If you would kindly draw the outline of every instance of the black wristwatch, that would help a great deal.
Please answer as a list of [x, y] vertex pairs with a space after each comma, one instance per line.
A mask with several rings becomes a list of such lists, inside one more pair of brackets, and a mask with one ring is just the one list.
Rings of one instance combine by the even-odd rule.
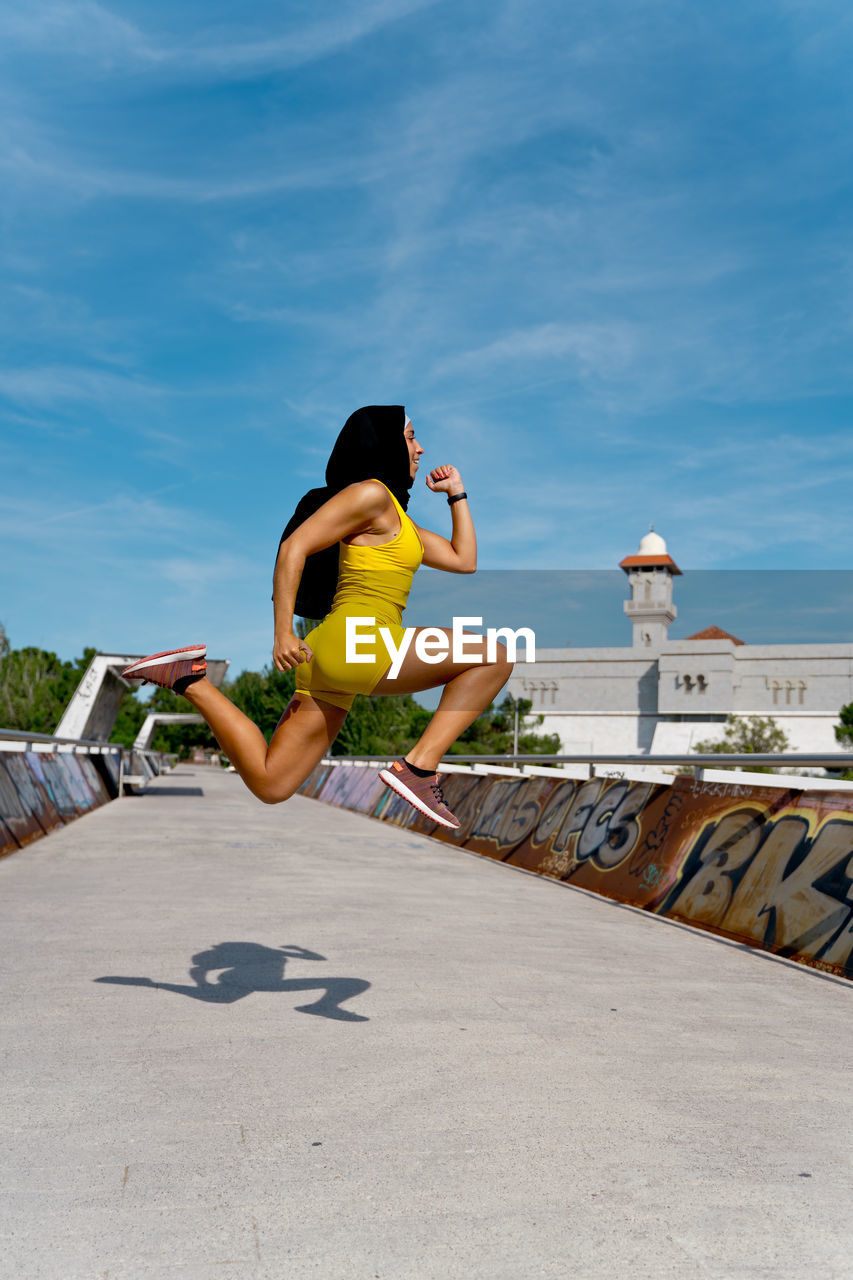
[[467, 493], [464, 491], [460, 493], [447, 498], [448, 506], [463, 499], [467, 499], [468, 497]]

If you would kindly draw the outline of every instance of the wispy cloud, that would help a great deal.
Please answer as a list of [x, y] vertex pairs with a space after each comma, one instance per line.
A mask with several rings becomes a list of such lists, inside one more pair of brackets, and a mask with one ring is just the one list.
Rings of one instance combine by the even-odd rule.
[[80, 0], [80, 3], [35, 3], [22, 7], [5, 9], [0, 16], [0, 32], [7, 54], [14, 48], [61, 54], [89, 59], [158, 61], [160, 56], [156, 48], [143, 34], [140, 28], [106, 7], [91, 0]]
[[208, 515], [202, 518], [191, 508], [164, 503], [159, 492], [140, 494], [126, 489], [100, 501], [59, 506], [55, 497], [21, 496], [8, 489], [2, 495], [0, 514], [0, 534], [7, 539], [56, 549], [59, 533], [66, 549], [73, 548], [75, 555], [85, 543], [95, 555], [99, 549], [116, 548], [116, 540], [136, 540], [139, 546], [180, 541], [190, 535], [209, 538], [225, 536], [228, 525]]
[[245, 39], [246, 22], [185, 38], [163, 38], [126, 19], [107, 6], [88, 0], [77, 3], [37, 3], [0, 15], [0, 34], [10, 45], [94, 61], [118, 70], [129, 65], [171, 74], [182, 79], [199, 72], [221, 76], [299, 67], [337, 53], [386, 27], [435, 4], [438, 0], [366, 0], [359, 4], [332, 4], [330, 13], [319, 20], [281, 30], [281, 9], [274, 10], [278, 31], [271, 24], [254, 39]]
[[626, 324], [609, 326], [590, 324], [565, 325], [549, 323], [522, 330], [515, 330], [485, 346], [446, 357], [435, 366], [434, 372], [439, 376], [474, 373], [481, 375], [516, 362], [529, 367], [532, 363], [570, 360], [581, 377], [610, 377], [623, 368], [635, 352], [636, 342], [631, 326]]
[[350, 185], [359, 179], [358, 167], [352, 159], [310, 162], [290, 168], [274, 166], [273, 171], [241, 174], [236, 173], [224, 180], [213, 175], [181, 176], [126, 170], [119, 166], [100, 167], [70, 158], [59, 148], [47, 146], [36, 149], [13, 144], [0, 151], [0, 170], [15, 182], [61, 188], [78, 201], [102, 197], [203, 204], [225, 201], [242, 201], [291, 192], [318, 190]]
[[102, 404], [113, 403], [117, 400], [151, 400], [163, 394], [163, 390], [139, 375], [124, 375], [98, 368], [48, 365], [47, 366], [0, 369], [0, 394], [19, 404], [43, 406], [66, 402], [97, 402]]

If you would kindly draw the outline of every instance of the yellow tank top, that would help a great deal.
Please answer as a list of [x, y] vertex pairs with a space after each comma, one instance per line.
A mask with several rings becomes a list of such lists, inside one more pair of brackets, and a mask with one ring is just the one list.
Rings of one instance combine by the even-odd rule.
[[373, 546], [363, 546], [340, 543], [338, 581], [331, 612], [344, 611], [349, 615], [374, 616], [378, 622], [399, 624], [408, 598], [414, 574], [420, 565], [423, 557], [423, 548], [414, 525], [388, 487], [383, 485], [390, 496], [400, 519], [400, 531], [387, 542]]

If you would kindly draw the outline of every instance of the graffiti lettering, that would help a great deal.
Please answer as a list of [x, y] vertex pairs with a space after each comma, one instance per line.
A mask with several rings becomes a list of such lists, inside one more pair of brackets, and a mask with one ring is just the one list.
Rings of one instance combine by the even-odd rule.
[[591, 858], [603, 869], [609, 869], [621, 863], [634, 847], [639, 836], [639, 825], [637, 819], [652, 791], [652, 786], [648, 784], [643, 785], [627, 782], [621, 782], [609, 788], [593, 811], [578, 840], [576, 856], [579, 862]]
[[789, 815], [781, 818], [770, 826], [758, 854], [747, 870], [726, 916], [726, 928], [738, 933], [745, 933], [773, 950], [808, 951], [817, 955], [850, 918], [853, 863], [853, 823], [842, 820], [828, 820], [811, 839], [811, 824], [799, 816]]
[[711, 796], [734, 797], [745, 796], [749, 794], [749, 789], [746, 785], [704, 782], [698, 779], [694, 779], [691, 794], [695, 796]]
[[842, 966], [849, 961], [853, 940], [850, 929], [853, 897], [853, 821], [846, 818], [831, 818], [818, 827], [819, 816], [808, 810], [788, 811], [770, 822], [763, 811], [743, 807], [708, 825], [698, 838], [685, 863], [686, 882], [664, 905], [663, 910], [752, 940], [762, 946], [784, 954], [803, 954]]
[[545, 861], [546, 874], [563, 877], [567, 875], [573, 861], [580, 863], [592, 860], [601, 870], [609, 870], [620, 864], [630, 853], [640, 834], [638, 818], [653, 788], [651, 784], [639, 784], [627, 781], [611, 783], [600, 777], [578, 786], [570, 802], [564, 805], [562, 821], [557, 829], [556, 819], [551, 816], [552, 801], [536, 831], [534, 842], [539, 843], [544, 830], [551, 829], [550, 849]]
[[639, 876], [647, 867], [646, 859], [657, 856], [658, 851], [662, 848], [666, 837], [674, 820], [683, 807], [685, 802], [684, 794], [679, 793], [673, 793], [668, 800], [661, 818], [655, 827], [648, 832], [639, 848], [632, 858], [629, 873], [634, 876]]
[[[755, 854], [759, 844], [765, 816], [762, 810], [742, 808], [706, 825], [689, 852], [685, 864], [685, 874], [690, 876], [677, 898], [677, 914], [693, 921], [719, 926], [730, 903], [743, 869]], [[664, 911], [675, 902], [669, 901], [664, 904]]]
[[[504, 822], [499, 831], [499, 843], [505, 847], [512, 848], [527, 838], [535, 828], [539, 820], [542, 808], [541, 801], [531, 799], [515, 805], [508, 810]], [[518, 799], [524, 797], [522, 791]]]
[[512, 811], [514, 798], [518, 793], [519, 787], [524, 785], [523, 780], [517, 783], [494, 782], [480, 802], [476, 817], [471, 829], [471, 837], [497, 839], [499, 831], [507, 816], [507, 807]]
[[567, 851], [569, 844], [574, 842], [572, 838], [578, 836], [584, 829], [595, 807], [605, 783], [603, 779], [594, 779], [580, 786], [566, 812], [557, 834], [552, 841], [552, 852], [559, 853]]
[[566, 809], [570, 804], [576, 790], [576, 782], [569, 781], [557, 787], [546, 806], [532, 838], [533, 846], [539, 846], [548, 843], [558, 829], [565, 815]]

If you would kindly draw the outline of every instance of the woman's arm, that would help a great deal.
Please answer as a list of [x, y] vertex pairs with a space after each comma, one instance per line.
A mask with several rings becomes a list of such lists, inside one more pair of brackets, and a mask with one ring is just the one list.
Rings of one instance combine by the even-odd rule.
[[312, 657], [311, 649], [293, 633], [293, 609], [298, 586], [307, 557], [369, 527], [388, 507], [390, 500], [384, 487], [376, 481], [366, 480], [349, 486], [335, 495], [299, 526], [280, 546], [273, 578], [274, 634], [273, 661], [278, 670], [285, 671]]
[[[451, 505], [452, 531], [449, 540], [429, 530], [416, 527], [424, 549], [423, 565], [456, 573], [474, 573], [477, 566], [477, 551], [475, 531], [467, 499], [463, 498]], [[426, 484], [433, 492], [446, 494], [450, 497], [465, 491], [458, 469], [448, 464], [434, 469], [427, 475]]]

